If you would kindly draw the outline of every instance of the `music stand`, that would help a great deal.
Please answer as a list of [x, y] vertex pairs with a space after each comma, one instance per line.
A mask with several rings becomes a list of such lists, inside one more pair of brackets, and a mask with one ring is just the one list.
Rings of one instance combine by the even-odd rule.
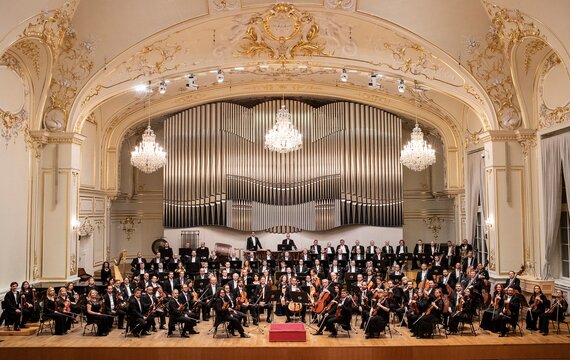
[[273, 306], [272, 317], [271, 319], [273, 323], [274, 320], [275, 312], [275, 305], [277, 301], [280, 301], [280, 299], [282, 292], [281, 290], [271, 290], [269, 293], [269, 301], [272, 302]]
[[387, 254], [383, 254], [383, 258], [385, 262], [386, 266], [390, 266], [394, 263], [396, 256], [395, 254], [389, 254], [385, 253]]
[[[291, 299], [291, 301], [297, 303], [301, 303], [303, 307], [305, 304], [310, 303], [310, 301], [308, 297], [308, 293], [304, 291], [298, 291], [296, 292], [292, 292], [290, 293]], [[293, 313], [293, 322], [298, 322], [294, 320], [297, 320], [296, 313]], [[300, 310], [299, 313], [299, 319], [301, 314]]]
[[389, 279], [393, 281], [396, 284], [402, 283], [401, 282], [404, 275], [402, 274], [398, 275], [392, 274], [390, 276], [389, 274]]
[[355, 263], [356, 267], [360, 269], [365, 269], [366, 267], [366, 262], [368, 261], [364, 260], [356, 260]]
[[220, 268], [220, 262], [216, 261], [208, 261], [208, 269], [213, 270], [214, 270], [218, 271]]
[[284, 272], [278, 271], [274, 273], [276, 274], [275, 275], [276, 283], [278, 283], [283, 275], [287, 275], [287, 272]]
[[182, 257], [191, 257], [192, 249], [190, 248], [179, 248], [179, 256]]
[[348, 272], [344, 274], [344, 280], [347, 285], [347, 290], [350, 291], [353, 286], [352, 284], [357, 281], [357, 273], [352, 272]]
[[188, 263], [187, 267], [186, 268], [187, 272], [192, 273], [199, 273], [199, 270], [201, 266], [199, 262], [198, 264], [197, 262], [195, 263]]
[[255, 271], [256, 272], [257, 272], [260, 266], [260, 262], [257, 260], [255, 261], [251, 261], [250, 264], [251, 269]]
[[238, 260], [234, 261], [230, 261], [230, 268], [233, 269], [241, 269], [242, 267], [242, 262], [241, 260]]
[[271, 260], [267, 260], [267, 265], [269, 268], [273, 268], [274, 269], [276, 265], [276, 261], [273, 259]]
[[424, 253], [421, 253], [417, 254], [417, 260], [421, 263], [419, 264], [428, 263], [429, 261], [429, 255], [428, 255]]
[[173, 271], [177, 268], [177, 264], [175, 263], [169, 263], [167, 267], [168, 269], [168, 271]]
[[202, 289], [209, 284], [209, 279], [195, 279], [194, 282], [194, 286], [198, 289]]
[[441, 266], [432, 266], [431, 271], [434, 276], [438, 275], [442, 275], [443, 267]]
[[291, 251], [292, 249], [292, 245], [280, 244], [278, 244], [277, 249], [277, 250], [281, 252], [286, 251]]
[[320, 258], [320, 254], [311, 254], [309, 255], [313, 262], [315, 259], [319, 259]]

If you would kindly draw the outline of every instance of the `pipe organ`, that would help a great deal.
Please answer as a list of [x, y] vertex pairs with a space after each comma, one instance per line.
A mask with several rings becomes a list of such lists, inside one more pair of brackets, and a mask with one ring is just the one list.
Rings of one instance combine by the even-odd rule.
[[399, 162], [401, 143], [401, 119], [392, 114], [370, 106], [348, 102], [335, 102], [316, 108], [299, 101], [285, 100], [294, 124], [303, 135], [303, 149], [285, 154], [281, 154], [264, 149], [264, 135], [274, 124], [275, 115], [283, 101], [266, 101], [250, 109], [238, 104], [221, 102], [202, 105], [174, 114], [165, 120], [165, 148], [168, 154], [168, 161], [164, 173], [164, 225], [168, 228], [183, 228], [208, 225], [225, 226], [243, 231], [262, 230], [277, 232], [308, 230], [325, 230], [344, 225], [360, 224], [387, 227], [401, 227], [403, 219], [402, 208], [403, 195], [402, 168]]

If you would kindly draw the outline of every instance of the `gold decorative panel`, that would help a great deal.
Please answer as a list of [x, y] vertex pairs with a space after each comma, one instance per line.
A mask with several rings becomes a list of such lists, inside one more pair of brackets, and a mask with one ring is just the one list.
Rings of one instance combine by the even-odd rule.
[[270, 101], [248, 108], [237, 104], [223, 103], [207, 104], [189, 109], [165, 119], [165, 148], [169, 155], [164, 174], [164, 226], [172, 228], [180, 228], [207, 225], [225, 226], [245, 231], [254, 230], [325, 230], [344, 225], [357, 224], [402, 227], [402, 170], [398, 160], [401, 143], [401, 121], [397, 116], [369, 106], [346, 102], [333, 103], [316, 108], [299, 101], [286, 100], [285, 104], [291, 113], [295, 125], [303, 135], [303, 149], [287, 154], [281, 154], [264, 149], [264, 135], [271, 126], [282, 101]]

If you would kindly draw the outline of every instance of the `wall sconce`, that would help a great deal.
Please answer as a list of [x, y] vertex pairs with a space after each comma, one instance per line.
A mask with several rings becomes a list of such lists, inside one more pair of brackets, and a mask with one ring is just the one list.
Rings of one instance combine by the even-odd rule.
[[485, 221], [485, 226], [486, 224], [487, 228], [491, 229], [493, 227], [494, 221], [492, 217], [488, 217]]
[[75, 219], [71, 220], [71, 226], [73, 231], [74, 231], [78, 230], [81, 224], [79, 219]]
[[434, 217], [430, 217], [423, 219], [423, 220], [426, 225], [428, 229], [432, 230], [433, 236], [435, 241], [437, 242], [439, 234], [439, 232], [441, 229], [442, 225], [445, 221], [446, 220], [437, 216], [432, 216]]
[[135, 230], [135, 225], [141, 223], [141, 219], [136, 217], [127, 216], [122, 220], [120, 222], [121, 226], [122, 224], [122, 229], [126, 236], [128, 242], [129, 241], [130, 241]]

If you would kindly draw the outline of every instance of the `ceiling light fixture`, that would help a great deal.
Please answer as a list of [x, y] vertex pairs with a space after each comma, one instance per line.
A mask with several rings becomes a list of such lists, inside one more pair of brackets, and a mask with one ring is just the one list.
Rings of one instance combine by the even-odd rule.
[[405, 81], [403, 79], [399, 79], [397, 82], [397, 84], [398, 92], [403, 93], [405, 92], [406, 88]]
[[159, 93], [161, 94], [165, 94], [167, 89], [167, 86], [165, 81], [163, 79], [159, 84]]
[[379, 82], [380, 78], [378, 74], [371, 73], [373, 74], [370, 74], [368, 86], [373, 89], [378, 89], [382, 86], [381, 85]]
[[340, 76], [340, 81], [345, 82], [347, 82], [349, 77], [348, 74], [347, 70], [343, 68]]
[[411, 139], [404, 147], [401, 151], [400, 163], [414, 171], [421, 171], [432, 165], [436, 162], [435, 150], [425, 141], [423, 133], [419, 126], [417, 119], [417, 104], [416, 102], [415, 126], [411, 134]]
[[216, 78], [218, 83], [223, 83], [225, 79], [224, 72], [224, 71], [220, 69], [217, 73], [217, 77]]
[[186, 88], [189, 90], [197, 90], [199, 86], [198, 85], [196, 76], [192, 74], [190, 74], [186, 76]]
[[291, 121], [292, 116], [287, 109], [283, 98], [283, 103], [281, 107], [277, 112], [275, 123], [272, 129], [267, 132], [265, 136], [265, 148], [271, 151], [282, 153], [287, 153], [298, 150], [302, 148], [302, 135], [294, 126]]
[[[149, 91], [147, 100], [148, 104], [148, 125], [142, 136], [142, 141], [136, 146], [134, 151], [131, 152], [131, 164], [140, 170], [145, 173], [151, 173], [163, 167], [166, 162], [166, 153], [160, 145], [156, 141], [156, 136], [151, 128], [150, 121], [150, 101], [151, 96]], [[150, 89], [150, 81], [148, 86]]]

